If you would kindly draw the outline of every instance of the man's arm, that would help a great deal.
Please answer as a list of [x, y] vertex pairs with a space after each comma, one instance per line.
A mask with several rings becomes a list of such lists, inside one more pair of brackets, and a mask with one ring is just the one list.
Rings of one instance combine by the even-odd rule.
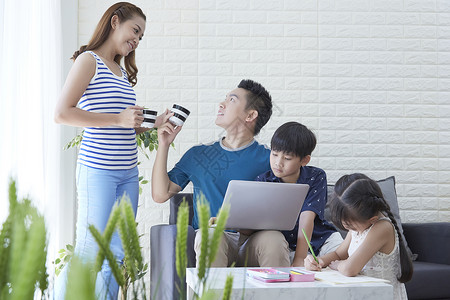
[[169, 147], [181, 129], [181, 126], [176, 127], [167, 120], [173, 114], [169, 114], [165, 117], [164, 122], [158, 129], [158, 148], [155, 161], [152, 172], [152, 197], [155, 202], [162, 203], [166, 201], [176, 194], [181, 191], [181, 187], [170, 180], [167, 171], [167, 164]]
[[299, 223], [299, 227], [297, 239], [297, 244], [293, 262], [294, 267], [304, 267], [304, 260], [308, 253], [308, 246], [302, 231], [303, 228], [310, 241], [314, 227], [314, 220], [317, 214], [312, 211], [304, 211], [300, 213]]

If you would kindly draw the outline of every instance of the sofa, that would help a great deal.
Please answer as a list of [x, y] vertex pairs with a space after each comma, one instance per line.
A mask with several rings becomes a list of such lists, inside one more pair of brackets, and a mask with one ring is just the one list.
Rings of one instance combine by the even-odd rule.
[[412, 252], [417, 255], [417, 259], [413, 262], [414, 272], [411, 281], [406, 283], [406, 288], [409, 300], [430, 299], [450, 299], [450, 222], [442, 222], [440, 223], [424, 223], [420, 224], [408, 223], [403, 223], [403, 228], [405, 237]]
[[193, 215], [193, 193], [179, 193], [170, 199], [170, 207], [169, 224], [155, 225], [151, 227], [150, 236], [150, 245], [151, 257], [150, 266], [151, 268], [150, 273], [151, 279], [150, 283], [151, 299], [158, 300], [176, 300], [180, 299], [179, 290], [185, 291], [186, 283], [180, 281], [176, 271], [175, 260], [175, 246], [177, 229], [176, 225], [178, 209], [184, 198], [188, 202], [190, 211], [189, 216], [189, 221], [187, 243], [187, 267], [195, 267], [195, 254], [194, 247], [195, 229], [191, 226]]
[[[409, 248], [417, 259], [413, 262], [414, 272], [411, 282], [405, 283], [409, 300], [420, 299], [450, 299], [450, 222], [441, 222], [439, 223], [425, 223], [421, 224], [407, 223], [400, 223]], [[152, 226], [150, 243], [151, 251], [151, 293], [152, 299], [180, 299], [179, 288], [186, 285], [185, 281], [181, 283], [176, 273], [175, 262], [176, 218], [179, 204], [186, 198], [190, 207], [190, 225], [193, 217], [192, 202], [192, 193], [180, 193], [170, 199], [170, 211], [169, 224], [158, 225]], [[390, 177], [378, 182], [386, 199], [390, 201], [391, 209], [399, 220], [394, 178]], [[195, 267], [194, 241], [195, 233], [193, 227], [189, 225], [188, 232], [188, 245], [187, 249], [188, 267]], [[332, 193], [333, 186], [329, 185], [328, 194]], [[345, 235], [345, 231], [340, 233]]]

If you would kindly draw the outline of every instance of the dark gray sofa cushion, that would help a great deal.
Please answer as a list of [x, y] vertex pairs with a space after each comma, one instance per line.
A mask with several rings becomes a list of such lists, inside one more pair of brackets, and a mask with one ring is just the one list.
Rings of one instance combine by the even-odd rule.
[[413, 262], [414, 272], [411, 281], [406, 283], [406, 288], [409, 300], [420, 299], [450, 299], [450, 222], [437, 222], [435, 223], [404, 223], [403, 226], [405, 236], [413, 252], [418, 254], [417, 260]]
[[405, 284], [409, 300], [436, 299], [449, 299], [450, 283], [450, 265], [425, 262], [419, 261], [414, 261], [414, 273], [412, 279]]

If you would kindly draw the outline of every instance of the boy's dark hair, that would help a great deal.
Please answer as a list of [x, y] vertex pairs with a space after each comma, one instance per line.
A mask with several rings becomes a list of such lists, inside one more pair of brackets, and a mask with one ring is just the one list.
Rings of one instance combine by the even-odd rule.
[[311, 154], [315, 148], [317, 142], [314, 133], [309, 129], [305, 126], [297, 122], [287, 122], [279, 127], [275, 132], [271, 140], [271, 149], [275, 151], [279, 151], [291, 154], [301, 158], [301, 159]]
[[242, 88], [248, 91], [247, 98], [246, 110], [257, 110], [258, 114], [254, 131], [254, 135], [257, 135], [270, 118], [272, 114], [272, 99], [269, 93], [261, 84], [256, 82], [252, 80], [247, 79], [241, 81], [238, 86], [238, 88]]
[[413, 266], [410, 257], [407, 252], [405, 243], [399, 229], [396, 221], [388, 203], [384, 199], [382, 192], [379, 186], [374, 180], [363, 174], [358, 173], [348, 175], [344, 175], [337, 181], [335, 185], [333, 198], [330, 202], [330, 210], [331, 220], [334, 225], [343, 230], [346, 230], [343, 223], [352, 221], [359, 222], [363, 222], [380, 213], [387, 215], [394, 226], [399, 240], [399, 246], [401, 269], [401, 276], [397, 279], [403, 283], [411, 279], [413, 271]]

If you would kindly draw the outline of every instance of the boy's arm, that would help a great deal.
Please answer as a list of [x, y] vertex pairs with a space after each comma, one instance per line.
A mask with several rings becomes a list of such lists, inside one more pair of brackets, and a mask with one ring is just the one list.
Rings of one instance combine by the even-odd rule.
[[302, 231], [303, 228], [310, 241], [314, 226], [314, 220], [317, 214], [312, 211], [304, 211], [300, 213], [299, 223], [299, 227], [297, 239], [297, 244], [294, 258], [292, 266], [297, 267], [304, 267], [304, 260], [308, 253], [309, 248]]
[[[304, 266], [304, 259], [307, 255], [309, 248], [302, 232], [302, 227], [311, 241], [312, 234], [314, 229], [314, 220], [318, 213], [324, 213], [327, 197], [327, 183], [326, 174], [323, 170], [319, 169], [314, 174], [308, 183], [310, 187], [305, 200], [299, 220], [299, 227], [297, 239], [297, 245], [293, 263], [293, 266]], [[305, 207], [308, 210], [304, 210]]]

